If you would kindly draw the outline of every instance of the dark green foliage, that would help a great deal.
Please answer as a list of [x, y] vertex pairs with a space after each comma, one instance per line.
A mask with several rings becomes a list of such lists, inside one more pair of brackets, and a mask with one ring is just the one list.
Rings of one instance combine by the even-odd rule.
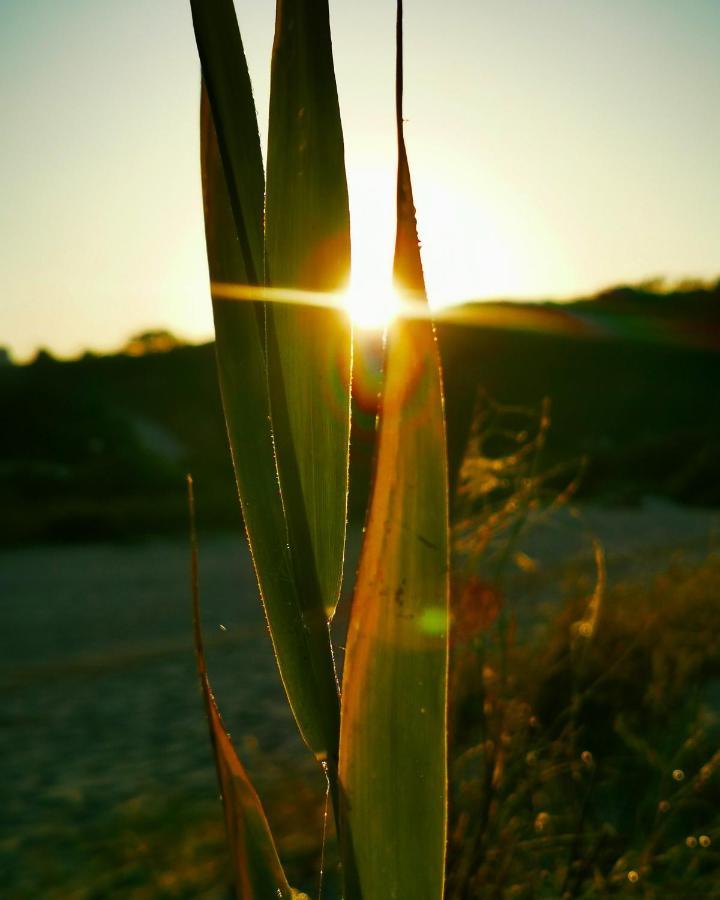
[[[663, 342], [623, 332], [588, 338], [440, 323], [438, 329], [443, 356], [451, 475], [463, 451], [478, 387], [501, 402], [536, 406], [544, 396], [550, 397], [552, 423], [543, 457], [548, 465], [588, 456], [580, 497], [633, 502], [648, 492], [691, 504], [720, 504], [720, 481], [715, 473], [720, 445], [720, 355], [710, 347], [678, 345], [677, 335], [702, 332], [709, 341], [720, 333], [720, 298], [711, 289], [691, 294], [655, 295], [626, 290], [594, 300], [555, 308], [609, 317], [607, 297], [622, 296], [612, 306], [615, 323], [635, 309], [635, 322], [668, 322]], [[128, 535], [152, 531], [182, 530], [184, 519], [184, 472], [193, 471], [201, 498], [200, 524], [220, 528], [240, 527], [212, 349], [207, 345], [140, 357], [87, 357], [75, 362], [48, 361], [0, 368], [0, 414], [5, 425], [0, 453], [0, 497], [13, 515], [3, 520], [0, 538]], [[351, 520], [363, 521], [372, 452], [379, 353], [363, 349], [366, 378], [358, 371], [354, 387]], [[138, 442], [132, 423], [135, 418], [150, 421], [186, 452], [178, 461]]]
[[0, 452], [0, 495], [6, 514], [0, 527], [0, 539], [6, 542], [28, 539], [132, 537], [143, 534], [180, 530], [186, 518], [186, 504], [180, 490], [186, 470], [192, 469], [203, 488], [202, 521], [226, 528], [239, 528], [241, 521], [232, 499], [232, 469], [229, 461], [212, 348], [185, 347], [166, 353], [137, 357], [123, 356], [96, 357], [88, 355], [75, 362], [40, 361], [26, 366], [9, 366], [0, 370], [0, 413], [5, 424]]

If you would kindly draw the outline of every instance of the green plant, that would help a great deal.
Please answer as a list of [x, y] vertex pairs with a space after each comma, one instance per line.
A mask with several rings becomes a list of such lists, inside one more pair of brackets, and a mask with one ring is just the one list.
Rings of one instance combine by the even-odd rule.
[[[397, 120], [398, 146], [397, 223], [394, 269], [396, 287], [419, 312], [392, 324], [387, 336], [374, 480], [351, 611], [341, 692], [338, 687], [329, 627], [338, 599], [343, 565], [347, 497], [352, 339], [349, 321], [331, 299], [347, 280], [349, 265], [349, 218], [343, 147], [326, 0], [278, 0], [272, 67], [267, 171], [264, 175], [249, 75], [231, 0], [190, 0], [204, 83], [201, 106], [201, 149], [206, 235], [216, 333], [218, 367], [229, 439], [248, 540], [281, 677], [300, 732], [326, 772], [335, 815], [346, 900], [391, 898], [439, 900], [443, 895], [447, 820], [446, 733], [448, 645], [448, 537], [447, 470], [441, 377], [432, 324], [423, 312], [426, 299], [402, 120], [402, 7], [398, 3]], [[222, 792], [238, 898], [292, 897], [261, 804], [224, 730], [210, 690], [196, 617], [198, 659]], [[304, 291], [314, 304], [279, 303], [289, 289]]]

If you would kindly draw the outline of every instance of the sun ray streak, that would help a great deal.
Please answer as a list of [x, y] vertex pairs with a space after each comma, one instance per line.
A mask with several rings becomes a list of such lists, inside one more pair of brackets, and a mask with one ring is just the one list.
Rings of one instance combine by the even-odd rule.
[[[345, 311], [358, 327], [382, 330], [394, 319], [416, 320], [431, 319], [439, 324], [446, 323], [502, 330], [517, 330], [551, 334], [566, 334], [575, 337], [603, 337], [607, 331], [607, 325], [578, 315], [574, 310], [552, 309], [539, 304], [534, 308], [529, 304], [506, 302], [490, 302], [451, 305], [434, 308], [424, 303], [418, 303], [412, 293], [404, 289], [400, 295], [391, 288], [381, 289], [352, 286], [344, 291], [328, 292], [221, 282], [211, 282], [212, 299], [232, 302], [261, 300], [270, 303], [297, 304]], [[381, 299], [381, 307], [371, 304], [363, 305], [363, 296], [369, 296], [374, 290]]]

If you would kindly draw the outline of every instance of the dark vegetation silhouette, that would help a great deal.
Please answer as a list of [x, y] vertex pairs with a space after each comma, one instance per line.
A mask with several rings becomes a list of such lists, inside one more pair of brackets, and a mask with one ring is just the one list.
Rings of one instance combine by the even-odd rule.
[[[700, 506], [720, 504], [720, 484], [714, 474], [720, 446], [720, 283], [710, 286], [687, 282], [668, 292], [654, 282], [639, 286], [613, 288], [590, 299], [568, 303], [467, 305], [450, 320], [437, 323], [445, 380], [451, 471], [457, 470], [465, 446], [479, 389], [504, 404], [537, 405], [545, 396], [551, 400], [551, 423], [542, 457], [547, 465], [587, 461], [578, 496], [612, 502], [635, 502], [649, 493]], [[113, 356], [86, 354], [77, 361], [60, 361], [41, 350], [32, 364], [0, 366], [0, 413], [6, 426], [0, 452], [0, 495], [7, 513], [0, 524], [0, 541], [113, 538], [183, 530], [185, 519], [184, 473], [192, 470], [200, 498], [200, 528], [237, 529], [240, 525], [217, 385], [213, 345], [183, 346], [166, 331], [151, 331], [130, 340], [124, 352]], [[380, 354], [379, 338], [366, 336], [358, 348], [353, 422], [351, 520], [362, 521], [367, 496], [374, 430]]]

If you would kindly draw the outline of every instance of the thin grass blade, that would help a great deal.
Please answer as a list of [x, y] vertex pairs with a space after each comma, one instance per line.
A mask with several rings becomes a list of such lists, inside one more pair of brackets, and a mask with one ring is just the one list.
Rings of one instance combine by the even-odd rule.
[[263, 284], [263, 219], [265, 184], [257, 120], [249, 73], [232, 0], [190, 0], [195, 36], [203, 74], [217, 132], [217, 140], [224, 167], [227, 191], [235, 223], [235, 231], [240, 251], [245, 279], [242, 284]]
[[[278, 0], [271, 80], [266, 211], [266, 281], [269, 286], [334, 292], [347, 284], [350, 262], [349, 213], [342, 132], [333, 63], [327, 0]], [[343, 563], [347, 504], [350, 413], [351, 331], [348, 316], [340, 310], [274, 304], [268, 310], [268, 366], [275, 444], [291, 543], [297, 558], [298, 576], [309, 599], [315, 595], [330, 618], [339, 597]]]
[[188, 489], [191, 529], [191, 578], [194, 637], [197, 667], [209, 728], [222, 800], [237, 900], [267, 900], [274, 897], [280, 900], [291, 900], [293, 894], [287, 882], [261, 802], [245, 770], [236, 753], [224, 726], [208, 678], [200, 621], [198, 577], [198, 556], [192, 479], [188, 476]]
[[[429, 320], [398, 320], [388, 332], [374, 484], [352, 606], [343, 679], [340, 758], [340, 779], [345, 801], [343, 821], [346, 842], [352, 849], [356, 880], [354, 895], [369, 900], [384, 897], [442, 900], [444, 885], [447, 803], [446, 744], [448, 597], [448, 539], [447, 472], [441, 379], [433, 326]], [[425, 296], [410, 178], [402, 130], [402, 73], [401, 8], [398, 12], [398, 215], [394, 272], [398, 288], [422, 303]]]
[[[230, 446], [247, 535], [278, 665], [288, 698], [300, 730], [308, 746], [320, 759], [336, 753], [339, 714], [337, 688], [329, 639], [324, 615], [308, 616], [298, 588], [288, 544], [287, 526], [277, 476], [269, 414], [262, 306], [252, 302], [232, 303], [213, 296], [218, 371]], [[201, 105], [201, 155], [206, 238], [211, 283], [253, 283], [237, 233], [208, 94], [204, 90]], [[238, 176], [236, 183], [241, 190], [245, 181]]]

